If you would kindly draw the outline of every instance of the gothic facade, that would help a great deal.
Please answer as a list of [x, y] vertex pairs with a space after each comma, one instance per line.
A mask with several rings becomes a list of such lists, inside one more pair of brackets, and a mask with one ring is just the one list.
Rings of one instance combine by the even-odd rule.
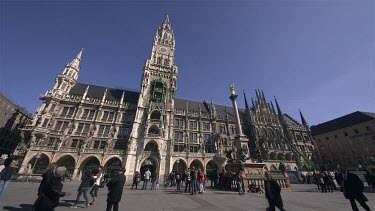
[[[108, 171], [119, 166], [127, 167], [127, 176], [132, 176], [135, 171], [143, 171], [147, 168], [161, 176], [173, 170], [178, 171], [194, 166], [202, 169], [207, 173], [224, 168], [227, 162], [227, 152], [233, 148], [232, 140], [236, 138], [238, 129], [236, 125], [233, 108], [229, 106], [217, 105], [212, 100], [200, 102], [176, 98], [178, 69], [174, 61], [175, 39], [168, 15], [154, 35], [151, 55], [145, 63], [139, 92], [135, 92], [81, 83], [77, 81], [80, 70], [82, 51], [64, 68], [63, 72], [56, 77], [55, 86], [41, 97], [42, 104], [35, 113], [33, 122], [24, 128], [24, 132], [30, 135], [30, 141], [23, 142], [15, 153], [25, 156], [22, 165], [35, 164], [34, 173], [41, 173], [51, 161], [67, 167], [78, 179], [84, 169], [102, 166]], [[239, 109], [242, 127], [249, 140], [253, 162], [265, 162], [267, 170], [277, 170], [280, 162], [285, 163], [288, 169], [303, 168], [304, 162], [291, 146], [292, 145], [311, 159], [313, 149], [312, 139], [309, 127], [302, 116], [302, 125], [282, 112], [276, 100], [277, 113], [272, 104], [267, 103], [264, 93], [256, 89], [256, 101], [252, 100], [252, 107], [246, 102], [245, 109]], [[286, 137], [291, 141], [291, 145], [285, 142], [282, 136]]]

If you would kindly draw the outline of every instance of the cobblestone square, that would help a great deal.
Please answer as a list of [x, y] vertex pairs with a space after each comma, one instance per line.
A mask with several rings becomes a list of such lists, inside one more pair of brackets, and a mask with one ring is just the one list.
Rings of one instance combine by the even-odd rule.
[[[158, 190], [131, 190], [129, 184], [124, 189], [122, 200], [120, 203], [120, 210], [145, 210], [149, 211], [154, 210], [246, 210], [264, 210], [267, 206], [267, 202], [263, 194], [247, 193], [243, 196], [239, 196], [236, 192], [221, 191], [209, 189], [203, 194], [199, 194], [192, 196], [187, 193], [178, 191], [174, 188], [162, 188]], [[349, 201], [345, 199], [341, 192], [337, 191], [330, 193], [322, 193], [318, 191], [314, 185], [292, 185], [291, 191], [283, 191], [282, 196], [286, 210], [303, 210], [310, 211], [317, 210], [334, 211], [338, 210], [343, 211], [350, 211], [351, 209]], [[38, 183], [28, 183], [12, 182], [9, 186], [1, 206], [1, 210], [29, 210], [36, 198]], [[69, 208], [76, 198], [78, 182], [66, 182], [64, 185], [64, 191], [72, 194], [70, 196], [61, 198], [60, 202], [60, 206], [54, 210], [59, 211], [74, 210]], [[100, 188], [98, 195], [98, 203], [94, 206], [90, 206], [87, 210], [105, 210], [106, 205], [106, 201], [107, 188]], [[372, 210], [375, 210], [375, 192], [369, 193], [364, 193], [369, 200], [368, 204]], [[83, 206], [83, 196], [81, 199]]]

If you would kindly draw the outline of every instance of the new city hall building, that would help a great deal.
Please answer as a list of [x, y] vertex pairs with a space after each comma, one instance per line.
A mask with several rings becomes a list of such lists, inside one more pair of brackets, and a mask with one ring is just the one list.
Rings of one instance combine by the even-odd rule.
[[[211, 100], [201, 102], [176, 98], [178, 69], [174, 62], [175, 39], [168, 15], [155, 34], [150, 58], [145, 61], [139, 92], [110, 88], [78, 82], [82, 49], [78, 54], [64, 69], [62, 73], [56, 76], [54, 87], [41, 96], [42, 104], [36, 111], [32, 123], [23, 129], [28, 140], [20, 144], [15, 154], [24, 157], [23, 166], [35, 166], [32, 173], [42, 173], [50, 162], [55, 162], [71, 171], [74, 179], [80, 178], [83, 170], [103, 166], [107, 172], [122, 165], [127, 168], [126, 176], [132, 176], [136, 170], [143, 172], [147, 168], [161, 176], [172, 171], [181, 171], [193, 166], [200, 168], [208, 174], [216, 169], [223, 169], [227, 162], [228, 151], [232, 149], [232, 140], [238, 135], [233, 107], [214, 104]], [[295, 147], [310, 159], [314, 156], [312, 138], [309, 128], [301, 113], [302, 124], [282, 112], [276, 100], [275, 110], [273, 103], [268, 103], [262, 91], [256, 89], [256, 98], [251, 100], [251, 107], [244, 94], [246, 103], [245, 108], [239, 110], [242, 128], [250, 141], [249, 146], [253, 162], [264, 162], [267, 170], [277, 170], [282, 161], [286, 168], [292, 170], [305, 168], [303, 159], [282, 139], [281, 134], [289, 138]]]

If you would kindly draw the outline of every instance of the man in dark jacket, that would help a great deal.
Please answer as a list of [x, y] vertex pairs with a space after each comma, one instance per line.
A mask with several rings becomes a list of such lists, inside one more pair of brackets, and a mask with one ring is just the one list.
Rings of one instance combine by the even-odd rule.
[[353, 211], [357, 211], [359, 210], [356, 204], [355, 200], [357, 200], [363, 208], [367, 211], [371, 211], [367, 204], [366, 205], [367, 198], [363, 195], [364, 185], [357, 175], [354, 174], [349, 172], [343, 167], [340, 168], [340, 169], [342, 176], [342, 181], [343, 193], [346, 199], [349, 199]]
[[62, 192], [63, 187], [62, 178], [65, 173], [66, 169], [65, 167], [58, 167], [54, 172], [54, 173], [45, 184], [41, 187], [39, 195], [36, 201], [35, 202], [32, 210], [39, 211], [52, 211], [58, 206], [59, 202], [59, 198], [64, 196], [68, 196], [69, 194]]
[[38, 190], [38, 194], [36, 195], [39, 195], [43, 187], [43, 185], [47, 184], [49, 179], [53, 177], [54, 175], [55, 169], [57, 168], [57, 164], [54, 162], [50, 164], [47, 169], [42, 175], [42, 180], [40, 184]]
[[265, 196], [267, 199], [269, 204], [269, 208], [266, 209], [269, 211], [275, 211], [275, 207], [278, 207], [281, 211], [285, 211], [285, 209], [283, 207], [283, 202], [281, 196], [281, 189], [277, 182], [271, 178], [271, 176], [269, 172], [265, 172], [265, 182], [264, 180], [265, 188]]
[[117, 211], [119, 210], [119, 206], [118, 204], [121, 200], [123, 189], [124, 185], [126, 181], [126, 178], [124, 174], [126, 170], [123, 168], [124, 169], [119, 169], [113, 177], [107, 184], [108, 190], [109, 191], [107, 195], [107, 206], [106, 211], [111, 211], [113, 206], [113, 211]]

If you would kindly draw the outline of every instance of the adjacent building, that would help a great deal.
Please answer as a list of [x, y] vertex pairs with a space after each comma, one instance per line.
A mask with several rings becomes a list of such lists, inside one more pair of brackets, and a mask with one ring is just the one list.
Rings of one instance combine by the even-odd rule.
[[11, 155], [15, 150], [18, 144], [22, 141], [22, 137], [20, 128], [27, 124], [31, 121], [32, 117], [26, 110], [15, 103], [9, 98], [2, 93], [0, 93], [0, 155], [3, 154]]
[[[144, 171], [148, 168], [153, 172], [161, 176], [171, 171], [182, 171], [193, 165], [208, 173], [225, 167], [228, 153], [233, 147], [232, 141], [238, 134], [233, 107], [215, 104], [212, 100], [193, 101], [176, 97], [177, 83], [179, 70], [174, 61], [175, 39], [168, 15], [155, 33], [150, 56], [145, 62], [139, 92], [117, 89], [78, 82], [78, 78], [83, 50], [72, 60], [56, 78], [54, 87], [41, 96], [42, 104], [37, 110], [32, 123], [24, 129], [31, 137], [28, 147], [20, 147], [18, 153], [26, 156], [22, 165], [35, 164], [34, 174], [42, 172], [51, 161], [67, 167], [73, 174], [74, 179], [80, 177], [84, 169], [102, 166], [108, 171], [119, 166], [126, 166], [128, 176], [132, 176], [135, 171]], [[301, 153], [311, 160], [314, 151], [311, 134], [307, 123], [301, 114], [302, 124], [282, 112], [277, 100], [275, 109], [272, 103], [268, 102], [263, 92], [256, 89], [256, 97], [250, 106], [246, 99], [245, 108], [239, 110], [242, 128], [250, 140], [251, 155], [254, 162], [265, 162], [268, 170], [277, 170], [281, 161], [290, 170], [307, 168], [305, 161], [300, 157]], [[285, 142], [282, 136], [286, 136], [290, 143]]]
[[338, 164], [352, 169], [357, 169], [359, 165], [366, 168], [375, 169], [375, 113], [357, 111], [357, 112], [352, 113], [324, 123], [311, 127], [313, 137], [316, 140], [315, 145], [323, 164], [326, 164], [329, 169], [334, 169]]

